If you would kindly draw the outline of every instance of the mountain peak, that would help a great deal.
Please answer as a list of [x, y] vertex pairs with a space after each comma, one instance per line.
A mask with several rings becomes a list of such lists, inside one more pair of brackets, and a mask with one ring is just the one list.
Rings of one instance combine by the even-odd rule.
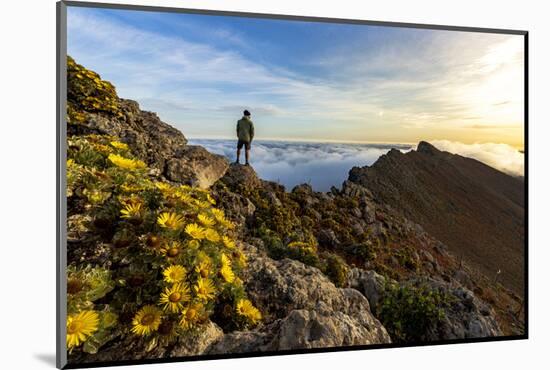
[[429, 143], [425, 141], [420, 141], [417, 147], [417, 152], [422, 153], [433, 155], [433, 154], [440, 153], [440, 152], [436, 147]]

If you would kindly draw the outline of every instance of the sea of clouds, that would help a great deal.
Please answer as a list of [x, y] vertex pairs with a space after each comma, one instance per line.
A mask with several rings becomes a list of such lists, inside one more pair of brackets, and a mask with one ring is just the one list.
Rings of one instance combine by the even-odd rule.
[[524, 154], [508, 144], [485, 143], [467, 144], [458, 142], [443, 140], [434, 140], [429, 142], [439, 149], [445, 151], [476, 159], [490, 166], [508, 174], [515, 176], [524, 176]]
[[[295, 186], [304, 183], [308, 183], [317, 191], [329, 191], [332, 186], [341, 187], [342, 182], [347, 179], [349, 170], [354, 166], [361, 166], [372, 165], [381, 155], [385, 154], [392, 148], [407, 152], [416, 147], [409, 144], [361, 144], [273, 141], [255, 140], [252, 145], [251, 156], [251, 163], [260, 178], [280, 183], [290, 190]], [[507, 145], [501, 144], [476, 144], [470, 145], [447, 141], [434, 141], [431, 143], [442, 150], [474, 158], [505, 172], [516, 175], [523, 175], [523, 155], [515, 149]], [[190, 139], [189, 143], [193, 145], [201, 145], [211, 152], [225, 156], [230, 161], [236, 161], [236, 140], [216, 139]], [[244, 149], [240, 159], [244, 164]]]
[[[290, 190], [295, 186], [304, 183], [309, 183], [316, 191], [329, 191], [332, 186], [340, 187], [343, 181], [347, 179], [349, 170], [354, 166], [360, 166], [371, 165], [382, 155], [388, 152], [392, 147], [405, 151], [412, 149], [410, 145], [349, 144], [345, 143], [321, 143], [299, 142], [271, 141], [255, 140], [252, 145], [251, 156], [251, 164], [258, 174], [260, 178], [280, 183]], [[203, 146], [212, 153], [223, 155], [231, 161], [236, 161], [236, 140], [191, 139], [190, 144]], [[244, 149], [241, 154], [241, 163], [244, 163]]]

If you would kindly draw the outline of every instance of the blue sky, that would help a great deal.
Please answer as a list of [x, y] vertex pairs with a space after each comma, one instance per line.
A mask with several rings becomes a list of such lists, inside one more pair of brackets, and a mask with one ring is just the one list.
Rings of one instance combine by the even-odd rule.
[[114, 83], [120, 96], [138, 101], [143, 109], [157, 112], [162, 119], [181, 130], [188, 137], [233, 137], [235, 123], [245, 107], [252, 111], [258, 137], [272, 139], [414, 143], [420, 140], [447, 140], [470, 143], [485, 142], [505, 143], [518, 147], [523, 147], [523, 41], [521, 36], [426, 30], [216, 16], [68, 7], [68, 53], [82, 64]]

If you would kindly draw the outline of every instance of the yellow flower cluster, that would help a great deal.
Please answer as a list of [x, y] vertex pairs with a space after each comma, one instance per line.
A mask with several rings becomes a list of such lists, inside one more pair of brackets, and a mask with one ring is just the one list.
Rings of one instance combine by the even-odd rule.
[[98, 74], [76, 63], [71, 57], [67, 57], [68, 97], [68, 108], [69, 123], [75, 123], [84, 122], [85, 116], [80, 109], [91, 112], [105, 112], [119, 117], [123, 116], [119, 106], [119, 100], [114, 87], [110, 82], [102, 80]]
[[[163, 313], [162, 320], [175, 320], [171, 317], [176, 316], [181, 330], [189, 330], [195, 327], [207, 317], [210, 309], [223, 284], [242, 284], [242, 280], [238, 279], [233, 268], [235, 262], [239, 268], [245, 267], [246, 259], [243, 253], [238, 249], [234, 240], [227, 235], [220, 234], [233, 228], [233, 224], [226, 219], [223, 211], [212, 207], [216, 203], [208, 192], [184, 185], [176, 186], [158, 181], [154, 186], [170, 206], [159, 212], [156, 221], [160, 231], [164, 230], [165, 238], [159, 251], [168, 264], [163, 271], [163, 280], [167, 285], [160, 294], [158, 303]], [[156, 330], [153, 326], [149, 331], [138, 330], [143, 326], [136, 315], [135, 323], [138, 326], [134, 332], [141, 335], [147, 335]], [[247, 319], [256, 324], [256, 319], [248, 314]], [[190, 255], [194, 263], [186, 266]], [[217, 251], [218, 255], [210, 256], [213, 251]], [[225, 247], [229, 254], [222, 252]]]
[[145, 163], [139, 160], [135, 159], [129, 159], [117, 154], [109, 154], [108, 158], [112, 163], [118, 167], [125, 169], [130, 170], [144, 169], [146, 167]]
[[[120, 272], [122, 281], [108, 306], [118, 314], [123, 310], [133, 316], [129, 331], [156, 345], [167, 345], [172, 339], [182, 336], [206, 323], [218, 305], [229, 306], [230, 319], [241, 325], [257, 324], [261, 319], [261, 314], [246, 297], [239, 274], [246, 265], [246, 257], [232, 237], [234, 226], [221, 209], [215, 208], [216, 201], [208, 191], [182, 185], [151, 181], [146, 175], [146, 164], [133, 157], [128, 145], [111, 137], [95, 135], [70, 139], [67, 166], [68, 180], [68, 194], [84, 201], [86, 211], [94, 226], [106, 230], [97, 236], [109, 235], [105, 242], [114, 248], [113, 256], [122, 260], [127, 267]], [[85, 343], [83, 350], [93, 350], [100, 341], [110, 337], [103, 321], [103, 307], [94, 309], [93, 299], [82, 309], [71, 311], [71, 334], [67, 336], [68, 347], [72, 349]], [[143, 295], [143, 305], [131, 306], [138, 286]], [[71, 284], [71, 291], [80, 291], [79, 281]], [[89, 312], [99, 312], [99, 316], [95, 317]]]

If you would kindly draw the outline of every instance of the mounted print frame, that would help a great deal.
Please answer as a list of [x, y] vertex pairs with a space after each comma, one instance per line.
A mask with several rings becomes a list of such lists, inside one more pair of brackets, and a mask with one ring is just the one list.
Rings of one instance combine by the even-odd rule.
[[62, 1], [57, 6], [57, 368], [74, 368], [494, 341], [528, 339], [528, 31], [114, 4]]

